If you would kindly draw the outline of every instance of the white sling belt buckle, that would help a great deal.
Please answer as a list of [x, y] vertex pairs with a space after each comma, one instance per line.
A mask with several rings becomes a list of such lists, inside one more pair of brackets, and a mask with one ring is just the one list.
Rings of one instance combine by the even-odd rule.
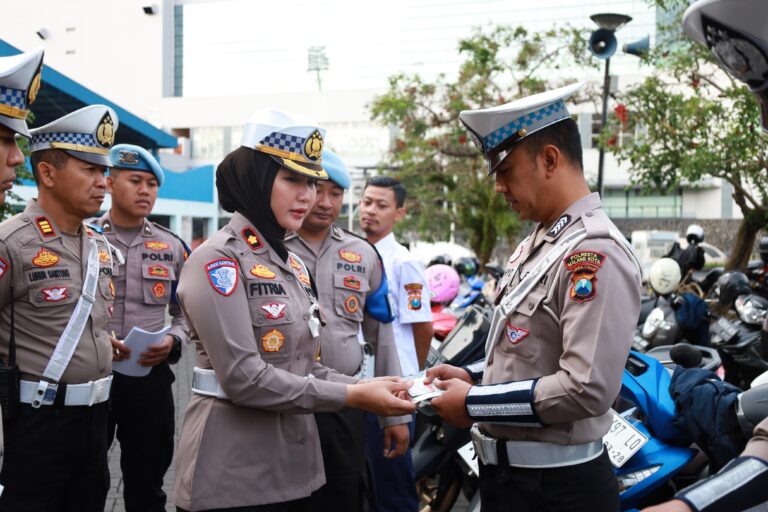
[[201, 395], [224, 399], [228, 399], [228, 398], [219, 384], [214, 370], [195, 367], [193, 369], [192, 390], [193, 392]]
[[[112, 380], [112, 375], [101, 379], [82, 384], [70, 384], [66, 386], [64, 401], [64, 406], [89, 406], [105, 402], [109, 399]], [[37, 382], [26, 381], [22, 380], [20, 384], [20, 402], [29, 404], [34, 408], [38, 408], [44, 405], [49, 406], [54, 404], [60, 384], [51, 383], [43, 381]]]
[[597, 441], [576, 445], [561, 445], [553, 443], [526, 441], [505, 441], [490, 437], [481, 433], [476, 423], [471, 430], [471, 435], [479, 460], [486, 465], [498, 465], [497, 443], [505, 442], [509, 465], [513, 467], [532, 468], [550, 468], [577, 465], [594, 459], [603, 453], [603, 441]]

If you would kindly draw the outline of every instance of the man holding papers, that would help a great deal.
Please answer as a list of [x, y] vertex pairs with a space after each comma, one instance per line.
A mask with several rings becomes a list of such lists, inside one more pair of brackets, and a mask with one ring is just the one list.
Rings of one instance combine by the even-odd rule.
[[183, 242], [168, 230], [148, 220], [164, 177], [162, 168], [151, 154], [138, 146], [121, 144], [113, 147], [110, 153], [112, 164], [106, 186], [112, 197], [112, 208], [96, 222], [118, 255], [113, 271], [115, 300], [109, 325], [115, 362], [131, 358], [129, 345], [121, 343], [134, 327], [154, 333], [164, 329], [167, 306], [172, 320], [170, 331], [138, 355], [138, 364], [152, 369], [146, 376], [139, 376], [116, 365], [110, 401], [110, 441], [116, 435], [121, 445], [121, 463], [126, 511], [165, 511], [166, 496], [162, 489], [164, 476], [172, 460], [175, 413], [171, 385], [175, 378], [169, 365], [177, 362], [181, 354], [181, 346], [188, 341], [187, 326], [175, 298], [176, 283], [188, 251]]

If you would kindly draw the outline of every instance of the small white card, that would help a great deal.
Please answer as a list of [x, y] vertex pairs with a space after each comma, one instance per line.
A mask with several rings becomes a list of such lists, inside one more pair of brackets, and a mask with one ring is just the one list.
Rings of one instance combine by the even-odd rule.
[[408, 391], [414, 403], [417, 403], [425, 400], [429, 400], [440, 395], [444, 392], [434, 385], [437, 380], [430, 384], [424, 384], [425, 373], [421, 371], [421, 373], [414, 377], [410, 378], [410, 380], [413, 384]]

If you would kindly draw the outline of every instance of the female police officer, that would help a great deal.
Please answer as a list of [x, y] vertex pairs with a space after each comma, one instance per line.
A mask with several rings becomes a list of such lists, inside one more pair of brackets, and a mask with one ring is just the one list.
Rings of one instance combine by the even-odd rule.
[[243, 146], [230, 153], [217, 168], [217, 187], [221, 206], [234, 214], [229, 223], [192, 254], [182, 271], [178, 296], [198, 349], [193, 385], [194, 394], [188, 407], [177, 453], [175, 504], [182, 510], [299, 511], [311, 506], [312, 494], [325, 483], [320, 446], [314, 419], [310, 412], [339, 410], [344, 406], [361, 408], [381, 415], [402, 415], [413, 411], [413, 404], [394, 395], [407, 389], [405, 382], [377, 381], [354, 384], [356, 380], [321, 366], [316, 360], [321, 317], [309, 273], [300, 259], [286, 250], [283, 240], [286, 230], [297, 230], [315, 201], [315, 179], [328, 179], [320, 164], [322, 133], [313, 122], [276, 111], [259, 111], [245, 127]]

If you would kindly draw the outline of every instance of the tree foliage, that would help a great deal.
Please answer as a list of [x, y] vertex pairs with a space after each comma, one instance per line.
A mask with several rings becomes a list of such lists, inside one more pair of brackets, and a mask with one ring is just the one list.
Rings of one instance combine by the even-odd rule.
[[390, 150], [389, 163], [409, 190], [409, 216], [399, 229], [416, 231], [425, 240], [447, 240], [454, 228], [459, 236], [465, 239], [483, 264], [488, 261], [498, 240], [505, 237], [511, 244], [520, 229], [520, 222], [494, 190], [492, 178], [487, 178], [487, 168], [480, 153], [469, 140], [458, 116], [462, 110], [491, 107], [564, 84], [566, 79], [552, 79], [553, 71], [566, 66], [595, 66], [586, 50], [585, 32], [569, 27], [542, 32], [529, 32], [523, 27], [498, 26], [485, 30], [476, 28], [471, 36], [459, 42], [458, 51], [462, 58], [457, 75], [450, 78], [443, 73], [431, 82], [416, 74], [400, 74], [390, 77], [388, 92], [374, 99], [371, 109], [373, 119], [397, 129], [397, 135]]
[[[759, 112], [757, 101], [742, 83], [731, 78], [719, 68], [707, 49], [687, 38], [682, 30], [681, 15], [688, 2], [684, 0], [658, 1], [660, 6], [670, 12], [669, 22], [658, 28], [656, 46], [644, 59], [658, 70], [640, 83], [626, 90], [620, 98], [626, 108], [626, 113], [615, 112], [602, 139], [621, 162], [629, 162], [631, 179], [647, 191], [670, 191], [685, 183], [693, 185], [706, 178], [719, 178], [733, 186], [733, 198], [744, 216], [727, 264], [727, 268], [745, 268], [757, 233], [768, 224], [768, 138], [759, 128]], [[639, 132], [634, 144], [620, 147], [609, 144], [617, 130]]]

